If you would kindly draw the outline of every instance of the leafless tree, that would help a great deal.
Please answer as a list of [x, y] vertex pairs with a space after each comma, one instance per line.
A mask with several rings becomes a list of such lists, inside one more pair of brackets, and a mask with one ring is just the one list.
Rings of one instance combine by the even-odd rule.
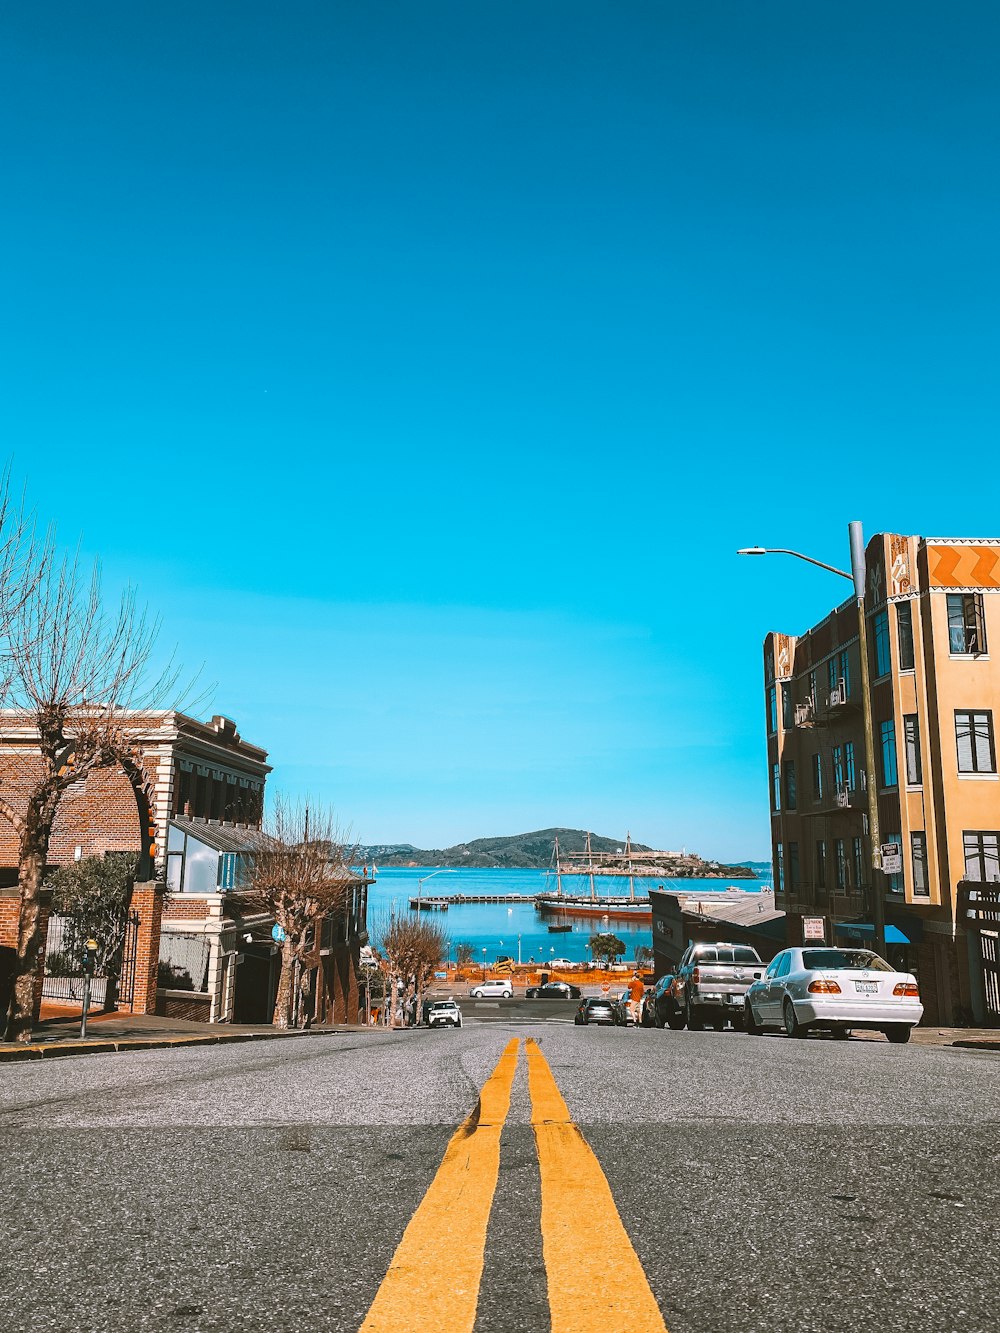
[[345, 910], [353, 889], [363, 878], [352, 868], [357, 859], [357, 849], [349, 843], [331, 810], [303, 803], [294, 803], [280, 795], [274, 800], [257, 848], [243, 860], [240, 889], [246, 907], [270, 914], [285, 933], [281, 946], [281, 969], [273, 1017], [274, 1026], [287, 1029], [293, 1022], [296, 973], [316, 942], [316, 933], [324, 917]]
[[18, 865], [20, 899], [15, 980], [7, 1021], [7, 1039], [30, 1041], [35, 978], [41, 946], [42, 889], [51, 834], [61, 798], [71, 785], [98, 768], [120, 764], [136, 787], [144, 782], [135, 741], [128, 728], [128, 714], [163, 705], [177, 685], [177, 673], [172, 664], [157, 672], [153, 660], [159, 625], [137, 606], [134, 590], [128, 588], [113, 607], [102, 596], [99, 566], [86, 568], [78, 556], [59, 556], [51, 537], [37, 544], [23, 536], [12, 557], [16, 578], [0, 585], [0, 631], [3, 635], [4, 726], [23, 740], [18, 773], [0, 792], [0, 814], [11, 823], [19, 842]]
[[[403, 1006], [414, 999], [419, 1007], [425, 990], [435, 971], [447, 955], [450, 941], [447, 932], [435, 923], [422, 918], [416, 913], [399, 914], [391, 913], [378, 918], [371, 929], [376, 948], [385, 956], [391, 992], [395, 997], [401, 982]], [[395, 1006], [390, 1005], [390, 1022], [395, 1022]]]

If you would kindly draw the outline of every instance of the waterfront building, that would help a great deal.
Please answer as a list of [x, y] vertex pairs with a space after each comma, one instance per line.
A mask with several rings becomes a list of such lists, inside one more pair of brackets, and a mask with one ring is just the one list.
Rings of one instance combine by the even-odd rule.
[[829, 942], [872, 941], [874, 894], [885, 900], [887, 954], [918, 974], [927, 1024], [1000, 1022], [995, 934], [970, 930], [964, 906], [971, 885], [1000, 880], [1000, 792], [994, 724], [1000, 705], [1000, 539], [939, 539], [882, 533], [867, 543], [865, 604], [880, 839], [891, 871], [872, 870], [857, 606], [852, 596], [801, 636], [770, 632], [764, 641], [764, 700], [776, 907], [786, 910], [790, 945], [821, 931]]

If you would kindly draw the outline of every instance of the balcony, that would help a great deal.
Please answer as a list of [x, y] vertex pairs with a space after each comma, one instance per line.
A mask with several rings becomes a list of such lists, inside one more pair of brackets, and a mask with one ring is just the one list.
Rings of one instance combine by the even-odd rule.
[[858, 700], [851, 698], [846, 680], [842, 677], [835, 687], [820, 693], [813, 707], [813, 725], [825, 726], [858, 712], [860, 705]]
[[840, 783], [832, 792], [824, 794], [820, 802], [811, 809], [798, 812], [807, 817], [828, 817], [851, 812], [863, 812], [867, 810], [867, 800], [863, 786], [849, 787], [844, 783]]

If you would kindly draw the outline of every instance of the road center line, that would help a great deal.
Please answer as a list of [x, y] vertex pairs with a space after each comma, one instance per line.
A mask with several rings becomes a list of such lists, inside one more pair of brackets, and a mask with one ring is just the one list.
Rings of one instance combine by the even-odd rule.
[[518, 1038], [509, 1041], [494, 1071], [481, 1090], [475, 1109], [450, 1139], [439, 1169], [403, 1234], [386, 1275], [358, 1333], [440, 1333], [473, 1333], [485, 1252], [488, 1223], [499, 1172], [501, 1132], [508, 1113], [518, 1054]]
[[525, 1042], [533, 1125], [541, 1178], [541, 1229], [553, 1333], [666, 1333], [665, 1325], [642, 1266], [623, 1225], [606, 1178], [596, 1157], [572, 1119], [550, 1068], [535, 1040]]

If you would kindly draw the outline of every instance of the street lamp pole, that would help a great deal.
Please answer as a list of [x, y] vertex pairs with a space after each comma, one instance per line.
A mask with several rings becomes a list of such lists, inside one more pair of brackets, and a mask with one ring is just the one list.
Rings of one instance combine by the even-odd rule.
[[748, 547], [740, 549], [736, 554], [749, 555], [785, 554], [797, 558], [852, 581], [855, 592], [858, 621], [868, 818], [868, 827], [873, 875], [872, 902], [873, 950], [882, 957], [885, 953], [885, 910], [883, 885], [877, 880], [882, 871], [878, 795], [867, 639], [866, 596], [866, 562], [862, 523], [852, 520], [848, 525], [851, 556], [851, 573], [796, 551], [785, 548]]

